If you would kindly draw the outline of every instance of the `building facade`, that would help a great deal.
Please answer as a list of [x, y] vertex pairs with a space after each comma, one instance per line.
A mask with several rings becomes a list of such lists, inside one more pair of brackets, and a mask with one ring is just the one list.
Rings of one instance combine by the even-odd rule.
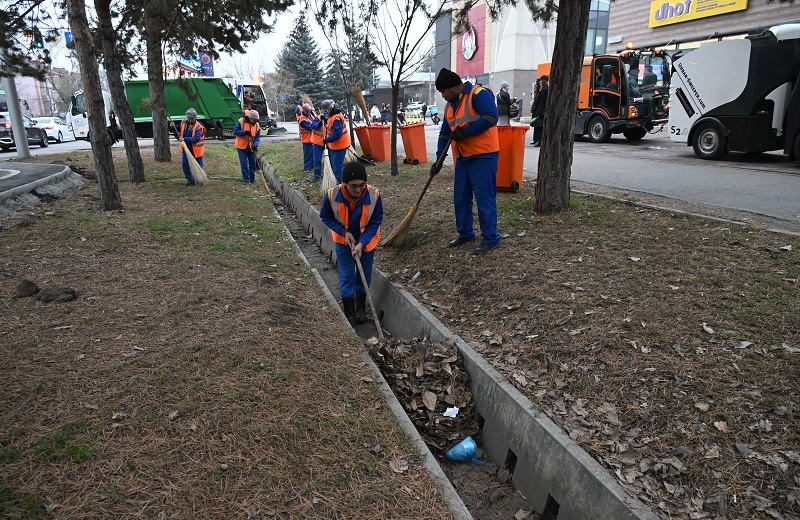
[[629, 45], [635, 48], [660, 47], [670, 49], [696, 47], [704, 43], [729, 38], [740, 38], [748, 34], [783, 22], [800, 19], [800, 2], [784, 3], [775, 0], [770, 3], [765, 0], [653, 0], [649, 2], [638, 0], [616, 0], [611, 10], [608, 30], [609, 40], [608, 51], [619, 51]]

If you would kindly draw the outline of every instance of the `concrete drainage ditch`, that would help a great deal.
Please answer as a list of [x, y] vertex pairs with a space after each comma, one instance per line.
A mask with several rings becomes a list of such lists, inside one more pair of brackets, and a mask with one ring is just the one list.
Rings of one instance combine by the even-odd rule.
[[[460, 351], [471, 380], [471, 388], [481, 430], [482, 450], [495, 466], [506, 470], [514, 486], [527, 500], [527, 509], [548, 513], [545, 517], [563, 520], [654, 520], [658, 518], [650, 508], [624, 490], [604, 469], [463, 340], [449, 330], [410, 294], [390, 282], [377, 268], [373, 273], [371, 293], [384, 329], [393, 336], [407, 338], [426, 336], [433, 342], [455, 344]], [[330, 261], [335, 261], [334, 246], [329, 231], [319, 219], [317, 211], [289, 184], [266, 168], [265, 175], [271, 188], [294, 215], [300, 227], [298, 245], [304, 253], [310, 266], [323, 266], [318, 277], [320, 284], [338, 292], [338, 279]], [[419, 435], [414, 442], [426, 458], [425, 463], [447, 500], [456, 518], [472, 518], [470, 514]], [[410, 426], [410, 421], [384, 381], [382, 386], [390, 395], [390, 405], [403, 426]], [[358, 326], [357, 331], [363, 336], [370, 333], [360, 327], [375, 327], [371, 323]], [[329, 299], [336, 305], [336, 301], [328, 289]]]

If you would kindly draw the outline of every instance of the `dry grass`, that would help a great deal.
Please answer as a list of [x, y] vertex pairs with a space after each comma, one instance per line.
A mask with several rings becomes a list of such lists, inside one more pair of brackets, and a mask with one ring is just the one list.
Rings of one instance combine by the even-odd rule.
[[[446, 167], [433, 182], [402, 248], [381, 248], [375, 264], [427, 305], [447, 326], [466, 339], [571, 436], [663, 518], [800, 518], [800, 303], [800, 239], [671, 212], [644, 209], [589, 196], [573, 196], [571, 210], [547, 217], [533, 213], [533, 187], [527, 184], [519, 194], [498, 194], [499, 228], [505, 239], [501, 247], [484, 256], [473, 257], [469, 246], [450, 250], [445, 244], [456, 235], [452, 212], [452, 167]], [[370, 182], [380, 187], [386, 212], [383, 231], [386, 236], [402, 221], [428, 176], [425, 168], [401, 165], [399, 177], [390, 177], [387, 164], [369, 168]], [[304, 180], [297, 182], [314, 204], [318, 202]], [[410, 282], [417, 270], [423, 276]]]
[[[31, 224], [2, 229], [0, 348], [2, 352], [0, 417], [0, 517], [13, 518], [448, 518], [448, 511], [386, 407], [359, 355], [361, 345], [325, 301], [305, 265], [299, 260], [263, 188], [234, 181], [240, 177], [233, 149], [207, 145], [206, 170], [212, 180], [202, 188], [185, 188], [179, 164], [155, 164], [146, 156], [147, 182], [136, 187], [125, 181], [124, 156], [116, 155], [124, 212], [100, 213], [96, 183], [31, 211]], [[73, 286], [80, 296], [74, 302], [43, 304], [31, 298], [14, 298], [14, 288], [20, 279], [33, 279], [40, 287]], [[76, 153], [67, 161], [92, 176], [91, 158]], [[397, 457], [409, 460], [411, 469], [400, 475], [387, 464]]]

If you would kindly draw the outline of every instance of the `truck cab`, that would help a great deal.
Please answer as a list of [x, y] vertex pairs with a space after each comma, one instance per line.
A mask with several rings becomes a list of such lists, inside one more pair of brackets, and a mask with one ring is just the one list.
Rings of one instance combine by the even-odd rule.
[[[640, 140], [657, 126], [665, 124], [668, 118], [667, 103], [670, 80], [670, 60], [665, 51], [650, 50], [646, 51], [624, 51], [619, 54], [585, 56], [582, 68], [575, 128], [575, 136], [588, 135], [589, 141], [598, 143], [607, 142], [613, 134], [621, 133], [628, 139], [634, 141]], [[550, 74], [550, 63], [543, 63], [538, 66], [537, 75]]]

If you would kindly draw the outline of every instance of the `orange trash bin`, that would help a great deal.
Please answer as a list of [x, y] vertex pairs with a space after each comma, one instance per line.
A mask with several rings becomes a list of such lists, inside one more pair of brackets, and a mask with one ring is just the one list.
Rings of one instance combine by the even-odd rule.
[[399, 126], [400, 131], [406, 156], [405, 163], [420, 164], [427, 163], [427, 148], [425, 138], [425, 122], [403, 125]]
[[525, 133], [531, 128], [527, 125], [497, 125], [500, 148], [496, 178], [497, 190], [504, 191], [518, 192], [522, 188], [523, 170], [523, 164], [525, 145]]
[[368, 134], [373, 160], [380, 162], [383, 161], [388, 161], [391, 157], [390, 135], [391, 125], [379, 124], [381, 125], [372, 125], [365, 127]]
[[372, 153], [370, 141], [369, 134], [367, 130], [368, 126], [355, 126], [354, 130], [357, 136], [358, 141], [361, 147], [363, 155], [368, 158], [372, 158]]

